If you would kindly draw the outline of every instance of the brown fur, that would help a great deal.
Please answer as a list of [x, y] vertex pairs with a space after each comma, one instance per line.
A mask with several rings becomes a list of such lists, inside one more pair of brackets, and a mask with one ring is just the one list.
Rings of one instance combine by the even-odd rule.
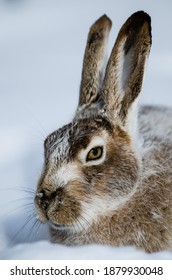
[[[120, 31], [108, 62], [103, 84], [101, 83], [102, 68], [108, 36], [111, 26], [111, 21], [105, 14], [93, 24], [89, 32], [84, 59], [79, 102], [75, 117], [72, 122], [49, 135], [45, 141], [45, 162], [42, 174], [38, 184], [35, 199], [36, 210], [39, 218], [43, 223], [49, 221], [52, 241], [68, 245], [78, 245], [94, 243], [105, 244], [116, 246], [127, 245], [133, 245], [148, 252], [171, 249], [172, 245], [172, 158], [171, 154], [172, 148], [172, 110], [164, 108], [144, 107], [139, 110], [139, 134], [140, 143], [135, 134], [135, 127], [137, 115], [134, 111], [142, 86], [145, 64], [150, 51], [151, 43], [151, 21], [149, 16], [141, 11], [132, 15], [122, 27]], [[100, 159], [87, 161], [87, 155], [90, 149], [95, 148], [100, 145], [103, 151]]]
[[82, 79], [80, 89], [81, 95], [80, 93], [80, 98], [79, 102], [80, 106], [84, 105], [85, 104], [89, 104], [94, 101], [95, 101], [97, 97], [97, 93], [99, 90], [99, 86], [101, 78], [102, 72], [103, 63], [105, 55], [106, 47], [106, 43], [109, 32], [111, 28], [112, 23], [110, 19], [105, 15], [104, 15], [96, 21], [92, 27], [91, 26], [90, 31], [88, 35], [88, 38], [85, 52], [83, 64]]

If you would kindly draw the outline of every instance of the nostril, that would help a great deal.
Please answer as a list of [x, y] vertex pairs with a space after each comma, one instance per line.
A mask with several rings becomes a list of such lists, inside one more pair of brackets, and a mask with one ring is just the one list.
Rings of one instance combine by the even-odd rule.
[[38, 198], [42, 198], [45, 194], [46, 193], [42, 191], [42, 192], [37, 193], [36, 195]]

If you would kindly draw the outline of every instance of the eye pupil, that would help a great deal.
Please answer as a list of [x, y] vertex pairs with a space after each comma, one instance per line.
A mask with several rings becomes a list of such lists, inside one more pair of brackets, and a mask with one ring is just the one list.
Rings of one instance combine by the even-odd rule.
[[103, 153], [103, 147], [95, 147], [91, 149], [87, 155], [87, 161], [94, 160], [101, 158], [101, 157]]
[[95, 157], [98, 153], [98, 149], [97, 148], [93, 148], [92, 151], [92, 152]]

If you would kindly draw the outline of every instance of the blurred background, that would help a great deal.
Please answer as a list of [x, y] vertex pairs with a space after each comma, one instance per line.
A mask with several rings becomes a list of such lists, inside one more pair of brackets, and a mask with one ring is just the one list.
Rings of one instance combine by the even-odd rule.
[[161, 1], [153, 0], [149, 1], [141, 0], [93, 0], [82, 1], [73, 0], [0, 0], [0, 250], [4, 249], [12, 238], [15, 244], [29, 239], [34, 240], [48, 237], [46, 229], [32, 234], [27, 234], [34, 225], [34, 220], [29, 216], [33, 209], [33, 195], [21, 189], [30, 189], [34, 190], [40, 173], [43, 161], [43, 141], [48, 134], [70, 120], [74, 114], [78, 99], [82, 62], [88, 30], [91, 24], [99, 17], [105, 13], [113, 20], [113, 27], [110, 35], [108, 52], [109, 54], [120, 27], [131, 14], [142, 9], [151, 15], [152, 21], [153, 44], [147, 69], [141, 101], [142, 104], [159, 104], [172, 106], [172, 93], [171, 89], [172, 73], [172, 15], [172, 0]]

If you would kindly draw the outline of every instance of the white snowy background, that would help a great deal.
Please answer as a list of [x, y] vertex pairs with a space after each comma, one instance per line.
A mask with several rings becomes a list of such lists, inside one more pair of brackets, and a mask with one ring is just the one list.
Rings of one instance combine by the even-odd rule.
[[141, 103], [152, 104], [160, 104], [172, 106], [172, 92], [171, 88], [172, 76], [172, 0], [161, 1], [155, 0], [148, 1], [142, 0], [89, 0], [85, 1], [71, 0], [0, 0], [0, 252], [0, 259], [172, 259], [172, 253], [166, 252], [147, 254], [134, 248], [114, 248], [106, 246], [91, 245], [71, 248], [60, 245], [51, 244], [48, 240], [48, 232], [45, 226], [34, 226], [34, 219], [29, 220], [33, 212], [33, 195], [24, 190], [30, 189], [35, 190], [37, 180], [41, 171], [43, 160], [43, 139], [51, 132], [71, 120], [77, 104], [83, 55], [89, 26], [99, 17], [105, 13], [113, 20], [113, 26], [110, 37], [109, 46], [110, 51], [120, 27], [131, 14], [139, 10], [144, 10], [152, 16], [153, 44], [147, 70], [144, 87], [142, 94]]

